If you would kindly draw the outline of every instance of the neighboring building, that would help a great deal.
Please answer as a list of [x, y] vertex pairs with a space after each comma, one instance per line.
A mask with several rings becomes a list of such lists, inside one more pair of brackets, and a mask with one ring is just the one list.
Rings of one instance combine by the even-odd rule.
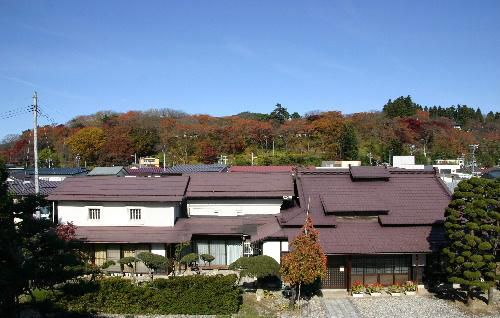
[[191, 165], [188, 164], [184, 165], [176, 165], [172, 167], [167, 167], [167, 174], [182, 174], [203, 173], [216, 173], [227, 172], [227, 166], [223, 164], [201, 164]]
[[[7, 180], [8, 191], [13, 195], [18, 197], [22, 197], [31, 195], [35, 195], [35, 187], [33, 179], [25, 180], [27, 179], [21, 180], [15, 179], [11, 179]], [[47, 196], [53, 192], [61, 183], [60, 181], [49, 181], [41, 179], [39, 182], [39, 193], [43, 196]]]
[[255, 239], [259, 240], [280, 239], [290, 241], [299, 234], [299, 227], [305, 222], [307, 206], [310, 199], [310, 212], [315, 226], [320, 232], [320, 241], [328, 258], [328, 271], [322, 288], [349, 289], [354, 281], [360, 281], [366, 284], [378, 282], [382, 284], [403, 283], [408, 280], [422, 281], [423, 277], [431, 275], [427, 271], [427, 265], [432, 262], [431, 253], [438, 251], [444, 240], [443, 222], [445, 209], [449, 203], [451, 194], [443, 183], [433, 171], [387, 169], [383, 167], [353, 167], [343, 170], [299, 170], [297, 176], [297, 187], [301, 207], [283, 211], [275, 224], [268, 224]]
[[494, 167], [490, 168], [483, 172], [482, 176], [480, 177], [484, 178], [491, 179], [496, 179], [500, 178], [500, 167], [496, 166], [498, 167]]
[[243, 173], [284, 173], [293, 174], [294, 172], [295, 167], [293, 166], [231, 166], [228, 170], [228, 172]]
[[126, 169], [122, 166], [114, 166], [112, 167], [96, 167], [88, 173], [88, 176], [124, 176], [128, 175], [128, 173]]
[[126, 168], [126, 170], [129, 176], [151, 177], [156, 177], [163, 176], [168, 174], [167, 169], [162, 168], [158, 167], [132, 167], [130, 168]]
[[[86, 174], [87, 170], [84, 168], [39, 168], [39, 180], [54, 181], [62, 181], [68, 177], [81, 176]], [[11, 177], [22, 180], [23, 179], [32, 179], [35, 173], [34, 168], [24, 169], [12, 168], [8, 170]]]
[[139, 160], [139, 166], [142, 167], [160, 167], [160, 161], [158, 158], [152, 157], [141, 157]]
[[415, 162], [415, 157], [413, 156], [393, 156], [392, 161], [392, 166], [396, 168], [411, 169], [425, 169], [424, 165], [416, 165]]
[[334, 168], [349, 168], [349, 166], [361, 166], [361, 161], [322, 161], [321, 166], [322, 167], [317, 167], [317, 169]]

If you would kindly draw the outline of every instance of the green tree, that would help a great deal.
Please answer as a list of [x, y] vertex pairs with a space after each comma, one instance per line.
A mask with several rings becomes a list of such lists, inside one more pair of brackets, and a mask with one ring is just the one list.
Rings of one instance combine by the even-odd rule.
[[447, 262], [446, 271], [450, 282], [464, 285], [467, 290], [469, 304], [475, 288], [485, 290], [490, 289], [488, 303], [492, 302], [492, 289], [498, 277], [495, 272], [496, 268], [495, 257], [499, 246], [500, 226], [500, 180], [491, 180], [479, 178], [473, 178], [460, 182], [446, 211], [446, 219], [445, 226], [449, 245], [442, 250]]
[[138, 259], [143, 262], [146, 267], [150, 270], [150, 276], [152, 281], [154, 278], [153, 276], [155, 271], [159, 270], [160, 269], [167, 269], [169, 264], [169, 260], [165, 257], [164, 256], [148, 252], [142, 252], [137, 255], [137, 259]]
[[104, 144], [105, 142], [105, 136], [103, 131], [101, 128], [93, 127], [87, 127], [81, 129], [70, 137], [67, 143], [68, 143], [72, 152], [75, 156], [79, 154], [82, 158], [90, 163], [95, 163], [98, 157], [99, 152]]
[[275, 108], [270, 114], [270, 118], [275, 121], [281, 124], [282, 124], [291, 117], [290, 116], [288, 110], [279, 103], [277, 103]]
[[39, 153], [39, 162], [41, 167], [55, 167], [59, 166], [59, 162], [60, 162], [58, 154], [52, 149], [50, 148], [43, 148]]
[[326, 275], [327, 266], [326, 268], [327, 259], [319, 242], [319, 231], [314, 228], [312, 220], [308, 215], [306, 222], [302, 228], [302, 233], [293, 240], [290, 244], [291, 252], [286, 255], [282, 258], [281, 273], [283, 280], [288, 283], [298, 291], [298, 300], [300, 297], [301, 287], [305, 285], [311, 285]]
[[359, 148], [357, 134], [355, 129], [352, 124], [346, 122], [343, 127], [341, 135], [341, 158], [344, 160], [357, 160], [358, 156]]
[[391, 118], [398, 117], [407, 117], [412, 116], [416, 114], [417, 109], [421, 109], [421, 107], [413, 102], [410, 95], [406, 97], [400, 96], [393, 101], [389, 99], [389, 100], [383, 107], [383, 111], [387, 116]]

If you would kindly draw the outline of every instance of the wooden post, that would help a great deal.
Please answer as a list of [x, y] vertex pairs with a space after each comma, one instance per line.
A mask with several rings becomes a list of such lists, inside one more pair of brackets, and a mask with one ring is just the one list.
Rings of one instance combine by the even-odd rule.
[[352, 286], [351, 285], [351, 280], [352, 262], [352, 256], [350, 255], [348, 255], [347, 260], [347, 266], [346, 271], [347, 269], [347, 276], [346, 274], [347, 280], [347, 287], [348, 291], [350, 291]]
[[416, 254], [416, 267], [415, 274], [416, 272], [415, 279], [415, 283], [417, 286], [418, 289], [418, 283], [419, 279], [418, 281], [419, 271], [419, 256], [420, 255]]

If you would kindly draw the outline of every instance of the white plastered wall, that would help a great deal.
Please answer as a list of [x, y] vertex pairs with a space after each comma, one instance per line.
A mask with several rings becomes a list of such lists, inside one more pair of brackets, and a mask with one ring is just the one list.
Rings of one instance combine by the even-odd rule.
[[[65, 201], [58, 203], [58, 219], [60, 223], [71, 222], [77, 226], [163, 226], [174, 226], [176, 213], [179, 213], [180, 208], [171, 204], [161, 203], [153, 203], [147, 202], [143, 203], [135, 202], [87, 202]], [[129, 208], [141, 209], [141, 220], [130, 220]], [[89, 208], [100, 209], [100, 220], [89, 220]]]
[[288, 242], [286, 241], [267, 241], [263, 242], [263, 247], [262, 254], [265, 255], [272, 257], [279, 263], [280, 263], [281, 259], [281, 252], [287, 252], [288, 250]]
[[188, 200], [187, 205], [187, 211], [189, 216], [231, 216], [246, 215], [279, 214], [281, 206], [284, 201], [280, 198], [276, 199], [237, 199], [223, 200], [219, 199], [201, 200]]

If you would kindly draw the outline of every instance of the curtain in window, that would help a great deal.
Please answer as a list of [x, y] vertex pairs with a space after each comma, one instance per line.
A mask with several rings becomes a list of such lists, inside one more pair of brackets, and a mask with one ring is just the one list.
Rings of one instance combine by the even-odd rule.
[[[145, 252], [150, 252], [150, 248], [149, 244], [140, 244], [135, 247], [135, 256], [137, 257], [140, 253]], [[149, 271], [149, 269], [145, 266], [143, 262], [137, 262], [136, 265], [136, 272], [139, 273], [148, 273]]]
[[210, 254], [215, 257], [214, 262], [213, 260], [212, 264], [217, 265], [226, 265], [226, 260], [225, 241], [223, 240], [214, 240], [210, 242]]
[[204, 254], [208, 254], [212, 255], [210, 253], [208, 240], [198, 240], [196, 241], [195, 242], [195, 247], [194, 245], [195, 250], [195, 254], [196, 253], [199, 255]]
[[238, 240], [228, 240], [227, 242], [226, 240], [227, 246], [227, 265], [229, 265], [235, 261], [242, 256], [243, 252], [242, 242]]
[[99, 266], [103, 265], [106, 260], [107, 253], [106, 250], [106, 246], [102, 244], [96, 244], [95, 246], [94, 259], [95, 265]]
[[118, 261], [120, 258], [120, 246], [116, 244], [111, 244], [107, 246], [107, 260], [111, 260], [115, 261], [116, 264], [109, 267], [108, 270], [111, 271], [120, 271], [120, 264], [119, 266]]

